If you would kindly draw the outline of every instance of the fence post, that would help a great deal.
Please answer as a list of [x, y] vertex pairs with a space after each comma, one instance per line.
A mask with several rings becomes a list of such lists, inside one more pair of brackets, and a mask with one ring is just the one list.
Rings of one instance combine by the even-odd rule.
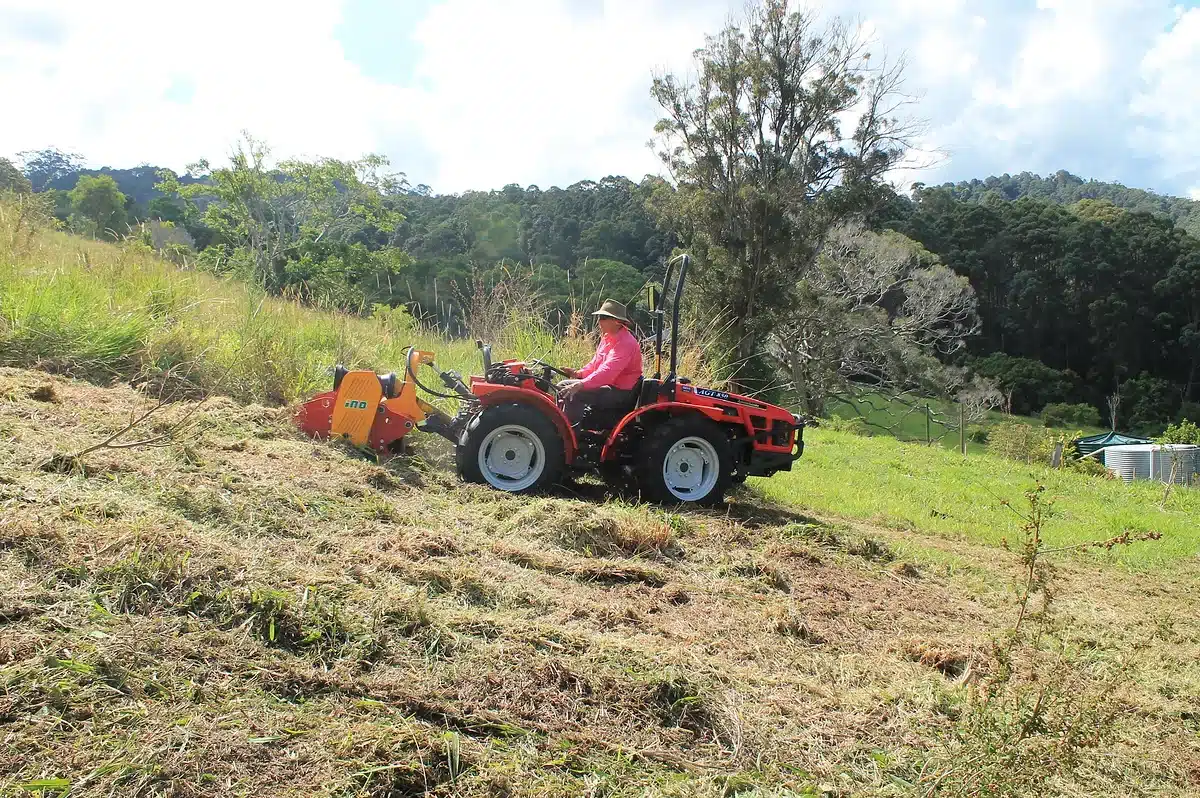
[[960, 401], [959, 405], [960, 413], [960, 445], [961, 453], [964, 457], [967, 453], [965, 431], [965, 407]]
[[929, 404], [927, 403], [925, 408], [926, 412], [926, 418], [927, 446], [931, 446], [932, 439], [931, 436], [931, 409]]

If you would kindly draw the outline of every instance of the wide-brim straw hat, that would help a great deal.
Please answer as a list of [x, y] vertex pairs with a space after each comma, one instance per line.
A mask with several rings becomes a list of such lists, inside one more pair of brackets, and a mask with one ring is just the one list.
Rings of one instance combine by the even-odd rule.
[[610, 299], [605, 299], [599, 310], [595, 311], [590, 315], [597, 316], [605, 316], [613, 318], [626, 324], [632, 323], [628, 317], [625, 305]]

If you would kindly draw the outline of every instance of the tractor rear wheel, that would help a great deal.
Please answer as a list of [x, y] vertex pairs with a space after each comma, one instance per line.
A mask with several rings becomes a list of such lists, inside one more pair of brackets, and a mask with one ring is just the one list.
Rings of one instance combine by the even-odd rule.
[[565, 456], [563, 442], [554, 424], [543, 412], [527, 405], [513, 403], [486, 407], [468, 423], [459, 438], [456, 448], [456, 465], [460, 477], [469, 482], [485, 483], [496, 489], [514, 493], [526, 493], [542, 489], [558, 481], [564, 468]]
[[724, 431], [713, 422], [699, 416], [685, 415], [672, 418], [653, 429], [644, 440], [639, 451], [637, 474], [640, 488], [651, 500], [662, 503], [689, 503], [708, 505], [720, 503], [730, 485], [733, 474], [733, 461], [730, 443]]

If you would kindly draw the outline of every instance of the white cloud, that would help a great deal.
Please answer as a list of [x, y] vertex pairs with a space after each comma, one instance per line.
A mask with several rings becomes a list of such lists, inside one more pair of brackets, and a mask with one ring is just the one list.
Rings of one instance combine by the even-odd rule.
[[636, 179], [659, 168], [655, 156], [646, 148], [656, 116], [648, 98], [652, 72], [657, 66], [686, 67], [686, 58], [722, 16], [710, 6], [685, 6], [668, 17], [662, 4], [635, 0], [611, 0], [603, 4], [603, 15], [575, 13], [559, 0], [528, 0], [517, 13], [512, 5], [486, 0], [447, 0], [435, 8], [413, 34], [425, 54], [417, 75], [426, 87], [422, 112], [427, 135], [436, 139], [443, 157], [434, 188], [457, 190], [471, 186], [494, 187], [513, 182], [565, 185], [585, 177], [598, 179], [609, 173], [624, 173]]
[[[909, 76], [912, 85], [925, 88], [925, 98], [918, 112], [931, 122], [924, 146], [944, 152], [949, 158], [936, 169], [912, 177], [931, 183], [1029, 170], [1047, 174], [1063, 168], [1084, 176], [1137, 184], [1148, 174], [1144, 154], [1123, 139], [1132, 124], [1124, 107], [1139, 85], [1134, 66], [1172, 16], [1171, 8], [1126, 0], [1042, 0], [1034, 10], [1003, 0], [940, 4], [909, 2], [895, 5], [879, 0], [869, 6], [882, 40], [915, 54]], [[964, 65], [961, 53], [973, 53], [974, 61]]]
[[[213, 0], [200, 6], [149, 2], [126, 2], [118, 12], [109, 4], [74, 2], [2, 2], [0, 12], [0, 72], [0, 92], [8, 109], [22, 109], [0, 127], [0, 153], [53, 146], [80, 151], [95, 165], [129, 166], [143, 161], [180, 168], [199, 157], [222, 161], [244, 129], [273, 145], [281, 156], [301, 153], [353, 157], [371, 149], [377, 141], [376, 106], [401, 103], [404, 91], [368, 81], [347, 61], [331, 33], [339, 18], [337, 4], [317, 0], [286, 2], [245, 2]], [[21, 36], [22, 26], [4, 24], [6, 20], [21, 19], [55, 32], [48, 42]], [[167, 99], [180, 85], [192, 91], [188, 103]]]
[[1149, 146], [1157, 164], [1157, 176], [1161, 179], [1186, 180], [1188, 186], [1200, 181], [1200, 151], [1196, 148], [1200, 137], [1200, 9], [1193, 9], [1181, 14], [1170, 30], [1160, 35], [1140, 62], [1140, 72], [1146, 87], [1132, 99], [1129, 110], [1143, 121], [1130, 142], [1131, 146]]
[[[222, 161], [244, 128], [269, 142], [277, 153], [352, 157], [380, 150], [411, 177], [441, 192], [519, 184], [559, 185], [617, 173], [636, 179], [660, 166], [646, 145], [659, 112], [648, 95], [653, 70], [689, 68], [691, 52], [743, 5], [739, 0], [442, 0], [411, 30], [397, 31], [397, 47], [417, 48], [416, 73], [406, 86], [389, 85], [364, 75], [336, 38], [343, 3], [337, 0], [222, 0], [186, 5], [130, 0], [119, 6], [68, 0], [0, 0], [0, 94], [13, 112], [0, 127], [0, 155], [52, 145], [83, 152], [93, 165], [129, 166], [144, 161], [178, 168], [202, 156]], [[1192, 143], [1200, 126], [1200, 12], [1175, 10], [1168, 0], [1039, 0], [1035, 8], [1005, 0], [816, 0], [834, 12], [863, 17], [888, 54], [909, 54], [908, 88], [924, 96], [916, 111], [930, 123], [922, 147], [948, 155], [936, 168], [904, 176], [934, 183], [1004, 172], [1070, 170], [1078, 174], [1183, 193], [1200, 183], [1200, 158]]]

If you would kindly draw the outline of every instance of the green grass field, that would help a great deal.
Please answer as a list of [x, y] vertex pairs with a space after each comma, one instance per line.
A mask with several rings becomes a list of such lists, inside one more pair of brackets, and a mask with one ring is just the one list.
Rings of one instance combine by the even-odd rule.
[[[959, 407], [952, 401], [912, 396], [901, 399], [868, 393], [851, 400], [839, 400], [831, 403], [829, 410], [831, 416], [848, 421], [861, 420], [863, 432], [873, 435], [889, 435], [903, 441], [936, 443], [944, 448], [959, 451], [961, 444]], [[1042, 428], [1042, 419], [990, 411], [980, 420], [968, 423], [966, 446], [969, 453], [983, 453], [987, 445], [971, 439], [971, 433], [977, 430], [984, 430], [1004, 422], [1019, 422]], [[1089, 435], [1107, 431], [1098, 427], [1084, 427], [1065, 431]]]
[[815, 429], [806, 431], [806, 452], [789, 473], [755, 483], [766, 497], [815, 510], [925, 534], [999, 545], [1004, 537], [1014, 544], [1020, 539], [1020, 520], [1013, 511], [1029, 509], [1023, 494], [1039, 481], [1046, 486], [1047, 497], [1056, 499], [1055, 513], [1046, 523], [1046, 538], [1051, 545], [1059, 546], [1115, 537], [1125, 532], [1162, 532], [1163, 539], [1090, 555], [1096, 558], [1136, 568], [1152, 568], [1200, 557], [1200, 489], [1177, 487], [1167, 492], [1164, 485], [1148, 483], [1127, 484], [1067, 470], [1053, 470], [977, 453], [965, 457], [954, 451], [891, 439]]

